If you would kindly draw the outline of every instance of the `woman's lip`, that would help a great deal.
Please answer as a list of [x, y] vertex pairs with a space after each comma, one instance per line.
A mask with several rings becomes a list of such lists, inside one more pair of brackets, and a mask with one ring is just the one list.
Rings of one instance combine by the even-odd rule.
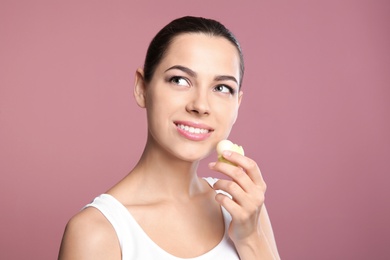
[[192, 141], [202, 141], [208, 138], [212, 133], [212, 131], [208, 131], [203, 133], [196, 133], [194, 132], [192, 133], [179, 127], [180, 124], [176, 125], [176, 127], [179, 134], [185, 138]]
[[[214, 130], [210, 127], [204, 124], [196, 123], [192, 122], [176, 121], [175, 123], [177, 131], [178, 131], [180, 135], [192, 141], [202, 141], [208, 138]], [[181, 128], [180, 125], [188, 126], [189, 127], [203, 129], [207, 130], [207, 132], [200, 132], [196, 133], [194, 132], [192, 133], [187, 130]]]
[[205, 124], [196, 122], [188, 121], [176, 121], [173, 123], [177, 126], [178, 125], [182, 125], [196, 128], [205, 129], [209, 131], [210, 132], [214, 130], [214, 129], [209, 126]]

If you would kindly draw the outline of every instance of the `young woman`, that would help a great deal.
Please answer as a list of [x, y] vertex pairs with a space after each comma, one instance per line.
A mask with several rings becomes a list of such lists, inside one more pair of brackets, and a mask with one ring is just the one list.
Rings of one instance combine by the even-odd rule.
[[234, 36], [218, 21], [194, 17], [184, 17], [173, 21], [162, 29], [152, 41], [147, 52], [144, 68], [136, 70], [134, 94], [137, 104], [147, 110], [148, 136], [144, 151], [138, 163], [126, 177], [105, 193], [98, 197], [70, 220], [66, 228], [58, 259], [143, 259], [175, 260], [180, 259], [206, 260], [211, 259], [279, 259], [270, 221], [264, 203], [264, 195], [266, 187], [257, 164], [251, 159], [234, 152], [224, 151], [223, 156], [237, 166], [221, 162], [210, 163], [209, 167], [228, 176], [230, 180], [197, 177], [198, 163], [214, 149], [219, 141], [227, 138], [236, 119], [243, 93], [241, 87], [244, 68], [240, 46]]

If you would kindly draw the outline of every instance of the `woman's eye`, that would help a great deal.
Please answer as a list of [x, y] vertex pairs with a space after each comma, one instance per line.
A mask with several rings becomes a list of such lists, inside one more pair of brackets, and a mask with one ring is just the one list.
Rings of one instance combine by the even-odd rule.
[[214, 90], [214, 91], [223, 93], [227, 93], [234, 94], [234, 90], [230, 87], [225, 85], [219, 85], [215, 87]]
[[177, 85], [182, 86], [189, 86], [189, 85], [188, 81], [184, 78], [177, 76], [175, 76], [171, 78], [170, 81], [171, 82]]

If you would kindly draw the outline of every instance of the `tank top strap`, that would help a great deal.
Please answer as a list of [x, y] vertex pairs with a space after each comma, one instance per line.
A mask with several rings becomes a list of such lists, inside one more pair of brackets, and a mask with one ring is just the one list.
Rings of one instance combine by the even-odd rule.
[[[202, 178], [213, 188], [214, 184], [219, 180], [218, 178], [210, 177], [206, 177]], [[220, 193], [229, 197], [230, 198], [232, 198], [232, 196], [228, 193], [222, 190], [216, 190], [216, 193]]]
[[95, 198], [92, 202], [84, 207], [93, 207], [99, 210], [107, 219], [112, 225], [117, 235], [120, 245], [122, 253], [122, 259], [129, 259], [130, 250], [135, 249], [136, 244], [134, 244], [134, 241], [131, 241], [132, 236], [132, 232], [134, 232], [134, 224], [129, 216], [130, 214], [126, 208], [117, 200], [109, 194], [102, 194]]
[[213, 186], [218, 180], [217, 178], [209, 177], [205, 177], [203, 178], [212, 188]]

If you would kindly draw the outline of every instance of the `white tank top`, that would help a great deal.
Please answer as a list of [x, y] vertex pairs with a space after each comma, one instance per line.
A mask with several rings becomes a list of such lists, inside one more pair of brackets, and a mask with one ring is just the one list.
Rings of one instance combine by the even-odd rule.
[[[103, 214], [112, 225], [116, 232], [120, 245], [122, 256], [122, 260], [131, 260], [135, 259], [144, 260], [151, 260], [155, 259], [160, 260], [178, 260], [182, 259], [189, 260], [213, 260], [217, 259], [230, 260], [237, 260], [239, 258], [233, 243], [228, 236], [227, 231], [231, 221], [231, 216], [222, 206], [222, 210], [225, 226], [225, 234], [219, 244], [209, 251], [204, 254], [194, 258], [180, 258], [172, 255], [162, 249], [146, 234], [127, 209], [127, 208], [112, 196], [108, 194], [103, 194], [95, 198], [93, 202], [84, 207], [95, 207]], [[211, 178], [204, 178], [210, 184], [208, 185], [213, 186], [217, 179]]]

